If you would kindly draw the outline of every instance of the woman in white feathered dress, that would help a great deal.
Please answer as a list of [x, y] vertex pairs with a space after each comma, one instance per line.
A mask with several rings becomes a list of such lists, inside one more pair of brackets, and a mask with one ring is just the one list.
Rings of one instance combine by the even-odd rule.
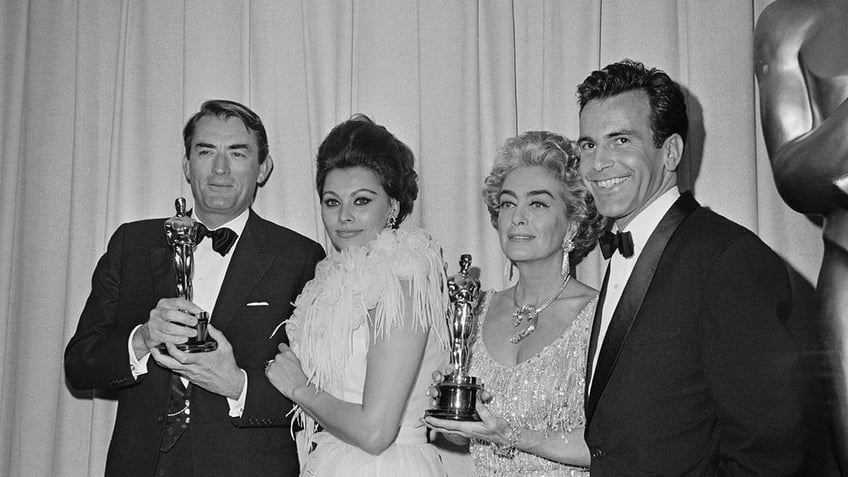
[[410, 212], [417, 193], [417, 175], [413, 169], [414, 158], [408, 147], [383, 128], [360, 114], [334, 128], [320, 146], [317, 161], [317, 185], [325, 228], [336, 251], [318, 265], [314, 279], [307, 284], [295, 304], [295, 312], [286, 325], [292, 348], [284, 346], [265, 372], [273, 385], [297, 405], [296, 416], [303, 425], [302, 475], [338, 476], [446, 476], [436, 450], [427, 442], [426, 429], [420, 421], [428, 402], [427, 392], [431, 373], [447, 364], [446, 279], [439, 245], [421, 229], [399, 225]]

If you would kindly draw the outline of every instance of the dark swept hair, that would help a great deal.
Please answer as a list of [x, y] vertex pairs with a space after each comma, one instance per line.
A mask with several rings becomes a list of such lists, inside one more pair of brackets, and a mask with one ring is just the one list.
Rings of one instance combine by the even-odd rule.
[[269, 148], [266, 131], [261, 119], [254, 111], [239, 103], [227, 100], [208, 100], [202, 104], [201, 109], [188, 120], [183, 131], [186, 157], [190, 157], [191, 145], [196, 125], [203, 117], [214, 117], [225, 119], [235, 117], [241, 120], [247, 130], [255, 137], [258, 147], [258, 161], [261, 165], [268, 156]]
[[577, 147], [569, 140], [557, 134], [546, 131], [528, 131], [518, 136], [507, 139], [498, 151], [492, 168], [483, 185], [483, 197], [489, 212], [493, 227], [497, 230], [500, 204], [499, 196], [507, 176], [516, 169], [523, 167], [541, 167], [561, 184], [561, 195], [566, 205], [566, 217], [578, 227], [572, 240], [575, 247], [569, 255], [572, 265], [578, 264], [594, 247], [598, 238], [605, 230], [608, 220], [600, 215], [596, 208], [595, 203], [579, 173], [579, 156]]
[[609, 98], [630, 91], [643, 91], [647, 94], [651, 110], [650, 119], [654, 148], [660, 148], [668, 137], [674, 134], [679, 134], [685, 145], [688, 131], [688, 120], [684, 95], [679, 85], [675, 82], [663, 71], [656, 68], [646, 68], [642, 63], [628, 59], [608, 65], [602, 69], [591, 73], [577, 88], [579, 108], [581, 113], [588, 102], [592, 100]]
[[414, 155], [408, 146], [394, 136], [384, 127], [374, 122], [364, 114], [355, 114], [350, 119], [335, 126], [319, 146], [317, 158], [316, 188], [320, 197], [323, 193], [323, 189], [326, 177], [331, 170], [363, 167], [373, 171], [378, 177], [383, 188], [389, 197], [398, 201], [399, 207], [394, 228], [400, 225], [412, 210], [414, 202], [418, 195], [417, 174], [414, 169]]

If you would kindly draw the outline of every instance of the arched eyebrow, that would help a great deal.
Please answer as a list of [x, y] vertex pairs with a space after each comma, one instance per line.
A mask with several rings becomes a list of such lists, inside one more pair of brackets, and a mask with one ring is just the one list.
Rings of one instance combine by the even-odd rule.
[[[373, 195], [379, 195], [379, 192], [376, 191], [369, 188], [361, 188], [356, 190], [352, 191], [350, 195], [353, 196], [363, 192], [372, 194]], [[322, 197], [328, 194], [332, 194], [333, 196], [340, 197], [339, 194], [332, 190], [326, 190], [322, 193]]]
[[499, 200], [502, 196], [507, 195], [514, 198], [517, 198], [517, 194], [514, 192], [508, 189], [502, 189], [498, 195]]
[[637, 135], [636, 131], [632, 129], [625, 129], [613, 131], [605, 135], [605, 138], [612, 139], [623, 136], [631, 137]]
[[531, 196], [546, 195], [553, 199], [554, 195], [549, 191], [544, 189], [540, 190], [532, 190], [527, 193], [528, 198], [529, 197]]
[[[239, 144], [233, 144], [228, 146], [226, 150], [250, 150], [250, 145], [245, 143], [246, 144], [237, 143]], [[216, 146], [209, 143], [199, 142], [195, 144], [195, 148], [199, 148], [216, 149]]]
[[374, 195], [378, 195], [380, 193], [376, 191], [369, 188], [361, 188], [354, 191], [353, 191], [352, 195], [355, 195], [364, 192], [370, 193]]
[[[526, 196], [529, 197], [541, 195], [546, 195], [554, 199], [554, 195], [550, 191], [543, 189], [539, 190], [532, 190], [527, 192]], [[497, 198], [499, 198], [504, 195], [507, 195], [514, 198], [518, 198], [517, 194], [511, 190], [506, 189], [501, 191]]]
[[[617, 130], [607, 133], [602, 136], [605, 139], [613, 139], [624, 136], [628, 137], [632, 137], [637, 135], [636, 130], [630, 129], [625, 129], [621, 130]], [[577, 141], [577, 145], [581, 145], [587, 142], [596, 143], [594, 139], [588, 136], [581, 136]]]

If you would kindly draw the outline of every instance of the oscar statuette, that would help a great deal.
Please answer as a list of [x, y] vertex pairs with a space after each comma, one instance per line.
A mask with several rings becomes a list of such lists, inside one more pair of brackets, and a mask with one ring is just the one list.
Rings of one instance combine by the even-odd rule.
[[[194, 268], [194, 260], [193, 251], [197, 244], [197, 222], [186, 214], [186, 200], [182, 196], [175, 200], [176, 215], [166, 220], [164, 227], [167, 240], [174, 253], [173, 262], [176, 275], [177, 296], [193, 302], [193, 295], [192, 280]], [[180, 351], [191, 353], [212, 351], [217, 349], [217, 342], [208, 336], [207, 328], [209, 321], [209, 316], [207, 312], [202, 312], [197, 315], [196, 336], [183, 343], [175, 345]]]
[[450, 332], [450, 363], [453, 371], [444, 377], [443, 381], [435, 385], [437, 394], [435, 407], [425, 411], [425, 415], [437, 418], [464, 421], [481, 421], [476, 409], [477, 393], [482, 387], [477, 378], [468, 375], [471, 341], [475, 335], [477, 322], [476, 316], [480, 295], [480, 282], [468, 274], [471, 263], [471, 254], [462, 254], [460, 260], [460, 272], [448, 280], [448, 291], [451, 305], [447, 315], [447, 322]]

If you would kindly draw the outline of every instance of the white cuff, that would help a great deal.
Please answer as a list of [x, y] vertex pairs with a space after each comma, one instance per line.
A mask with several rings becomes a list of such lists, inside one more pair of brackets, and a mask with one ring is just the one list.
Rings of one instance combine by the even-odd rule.
[[143, 325], [138, 325], [131, 331], [128, 342], [128, 349], [131, 371], [134, 378], [148, 373], [147, 364], [150, 357], [150, 353], [145, 354], [140, 360], [136, 358], [133, 346], [133, 340], [134, 336]]
[[246, 396], [248, 385], [248, 377], [246, 372], [242, 369], [240, 369], [244, 377], [244, 385], [241, 393], [238, 400], [227, 398], [230, 410], [229, 412], [229, 416], [235, 418], [241, 417], [243, 413], [246, 400]]

